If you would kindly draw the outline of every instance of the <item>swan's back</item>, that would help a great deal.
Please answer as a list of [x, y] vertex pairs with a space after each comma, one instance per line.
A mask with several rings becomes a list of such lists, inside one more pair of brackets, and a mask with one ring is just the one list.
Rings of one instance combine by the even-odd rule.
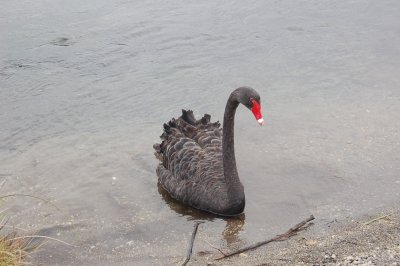
[[173, 119], [164, 125], [164, 131], [161, 136], [162, 144], [155, 144], [156, 156], [162, 161], [157, 168], [157, 174], [160, 182], [164, 189], [168, 191], [171, 196], [176, 199], [195, 208], [219, 214], [225, 211], [227, 196], [227, 189], [223, 171], [222, 144], [222, 130], [219, 122], [210, 123], [210, 115], [206, 114], [201, 120], [196, 120], [192, 111], [188, 111], [182, 110], [182, 116], [177, 119]]

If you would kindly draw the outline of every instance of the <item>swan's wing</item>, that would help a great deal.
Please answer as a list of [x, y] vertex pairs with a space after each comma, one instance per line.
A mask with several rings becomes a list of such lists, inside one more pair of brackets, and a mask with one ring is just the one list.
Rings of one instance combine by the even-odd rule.
[[170, 195], [173, 198], [191, 206], [202, 210], [211, 211], [209, 206], [212, 206], [216, 202], [218, 205], [218, 201], [212, 202], [206, 199], [215, 198], [215, 196], [224, 195], [226, 194], [225, 187], [221, 178], [216, 178], [214, 181], [213, 178], [206, 178], [205, 172], [202, 181], [198, 182], [195, 181], [195, 178], [182, 179], [173, 175], [171, 171], [167, 169], [160, 163], [157, 168], [157, 174], [159, 178], [159, 181], [162, 186]]
[[[162, 163], [157, 167], [157, 174], [162, 185], [174, 198], [181, 200], [192, 205], [196, 205], [196, 197], [204, 193], [209, 193], [216, 189], [215, 193], [222, 192], [225, 187], [223, 183], [222, 154], [222, 133], [219, 123], [210, 123], [210, 116], [206, 115], [200, 120], [195, 119], [192, 112], [183, 110], [183, 114], [180, 118], [171, 120], [168, 124], [164, 124], [164, 132], [161, 137], [163, 140], [161, 144], [155, 144], [156, 156], [161, 159]], [[186, 198], [190, 196], [190, 200]]]

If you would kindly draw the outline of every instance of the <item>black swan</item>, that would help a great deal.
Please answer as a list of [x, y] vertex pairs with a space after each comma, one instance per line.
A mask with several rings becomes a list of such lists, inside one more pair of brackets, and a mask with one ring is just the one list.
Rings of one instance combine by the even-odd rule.
[[231, 93], [226, 105], [222, 130], [219, 122], [210, 123], [210, 115], [206, 114], [200, 120], [196, 120], [191, 110], [182, 110], [182, 116], [177, 119], [173, 119], [164, 125], [164, 131], [161, 137], [163, 143], [154, 145], [155, 154], [161, 161], [157, 168], [157, 174], [161, 185], [173, 198], [192, 207], [219, 215], [226, 216], [232, 216], [241, 214], [245, 206], [245, 200], [244, 189], [237, 172], [234, 148], [234, 120], [236, 109], [240, 102], [252, 111], [259, 124], [262, 125], [264, 121], [261, 113], [260, 96], [254, 89], [247, 87], [241, 87]]

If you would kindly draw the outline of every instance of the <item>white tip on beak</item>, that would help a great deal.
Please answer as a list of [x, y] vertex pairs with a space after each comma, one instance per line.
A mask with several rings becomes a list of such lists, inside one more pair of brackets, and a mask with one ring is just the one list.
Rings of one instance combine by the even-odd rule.
[[257, 120], [260, 126], [262, 126], [264, 124], [264, 120], [265, 119], [261, 118]]

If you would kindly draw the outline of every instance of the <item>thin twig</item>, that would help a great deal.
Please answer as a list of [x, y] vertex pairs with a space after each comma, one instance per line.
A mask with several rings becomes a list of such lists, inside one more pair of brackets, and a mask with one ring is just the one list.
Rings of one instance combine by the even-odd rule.
[[364, 223], [362, 224], [365, 226], [370, 224], [379, 220], [384, 219], [390, 216], [390, 214], [386, 214], [388, 215], [384, 215], [371, 220]]
[[204, 223], [202, 222], [196, 222], [194, 226], [193, 233], [192, 231], [192, 236], [189, 244], [189, 248], [188, 249], [186, 258], [182, 265], [182, 266], [186, 266], [189, 261], [191, 256], [194, 243], [195, 238], [197, 233], [198, 228], [201, 223]]
[[7, 225], [4, 223], [0, 222], [0, 228], [6, 227], [7, 228], [17, 229], [18, 230], [27, 232], [29, 230], [24, 229], [24, 228], [13, 226], [15, 225]]
[[204, 240], [205, 242], [213, 248], [219, 251], [222, 255], [226, 255], [226, 253], [225, 253], [220, 249], [216, 247], [210, 243], [206, 240]]
[[73, 245], [64, 241], [54, 238], [46, 236], [36, 235], [32, 235], [28, 236], [24, 236], [18, 237], [7, 239], [7, 241], [11, 241], [20, 239], [31, 238], [43, 238], [48, 239], [59, 242], [66, 245], [73, 247], [78, 247], [80, 246]]
[[27, 194], [23, 194], [18, 193], [14, 194], [11, 194], [0, 196], [0, 200], [1, 199], [9, 197], [14, 197], [18, 196], [29, 197], [37, 199], [42, 201], [53, 206], [54, 207], [58, 210], [61, 211], [61, 209], [53, 203], [51, 201], [44, 199], [40, 197]]
[[305, 225], [309, 222], [315, 219], [313, 215], [310, 216], [310, 217], [294, 226], [288, 230], [288, 231], [283, 234], [278, 235], [268, 240], [256, 243], [247, 247], [243, 248], [231, 253], [229, 253], [221, 257], [216, 258], [215, 260], [219, 260], [227, 258], [244, 252], [247, 251], [255, 249], [263, 245], [276, 241], [281, 241], [285, 240], [294, 235], [299, 231], [304, 228]]
[[8, 223], [9, 219], [8, 217], [3, 217], [1, 221], [0, 222], [0, 226], [2, 229], [5, 225], [6, 224]]
[[6, 181], [6, 179], [4, 179], [0, 184], [0, 189], [3, 187]]

